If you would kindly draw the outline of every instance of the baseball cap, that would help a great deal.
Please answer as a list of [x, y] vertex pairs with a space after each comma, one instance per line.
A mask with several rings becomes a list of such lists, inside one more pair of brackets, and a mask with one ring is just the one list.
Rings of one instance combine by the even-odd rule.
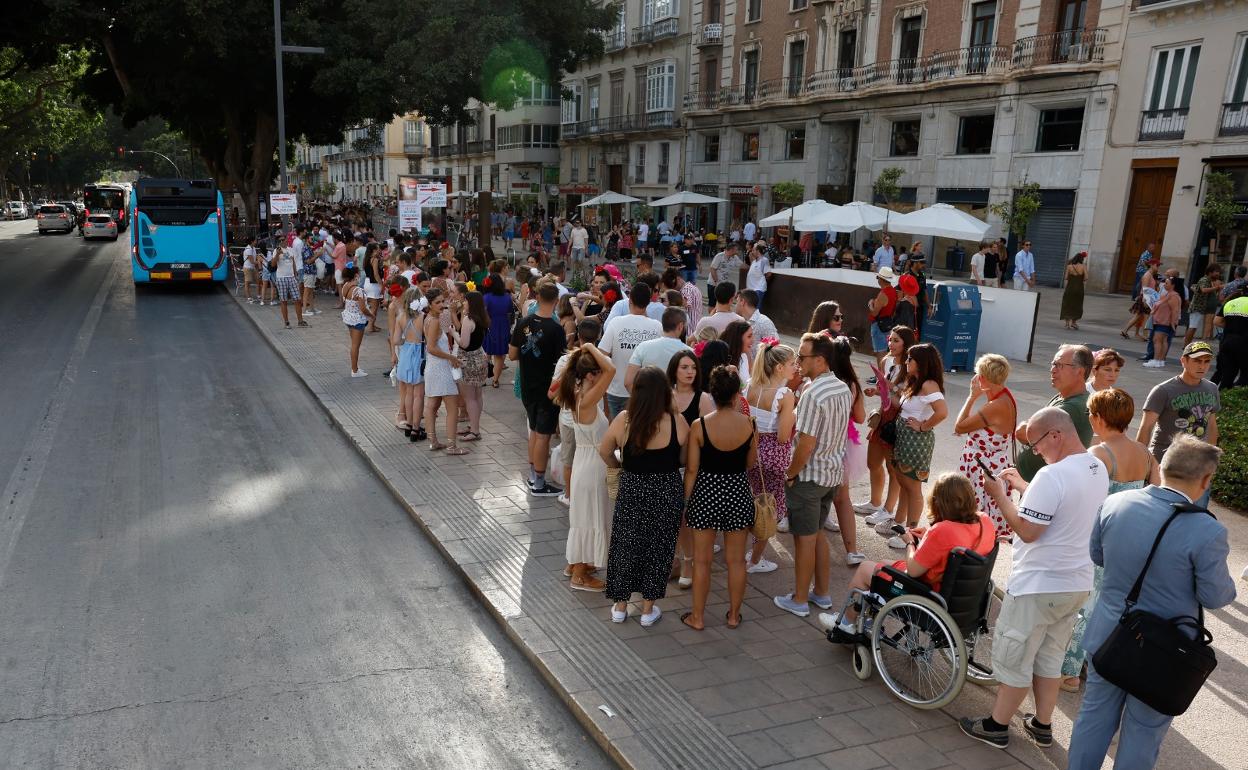
[[1196, 341], [1187, 345], [1183, 350], [1182, 356], [1187, 357], [1192, 357], [1207, 356], [1211, 357], [1215, 354], [1212, 347], [1209, 343], [1202, 341]]

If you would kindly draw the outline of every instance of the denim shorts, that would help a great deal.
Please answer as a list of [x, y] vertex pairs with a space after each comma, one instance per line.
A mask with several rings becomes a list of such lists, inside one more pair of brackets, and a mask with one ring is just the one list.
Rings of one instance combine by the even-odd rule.
[[349, 328], [358, 330], [362, 331], [366, 329], [367, 325], [367, 321], [362, 323], [354, 324], [346, 324]]
[[1174, 330], [1173, 326], [1154, 323], [1152, 330], [1153, 334], [1160, 332], [1165, 334], [1169, 340], [1174, 338]]
[[870, 325], [870, 332], [872, 344], [872, 351], [879, 352], [887, 351], [888, 347], [888, 333], [881, 331], [877, 323], [873, 321]]

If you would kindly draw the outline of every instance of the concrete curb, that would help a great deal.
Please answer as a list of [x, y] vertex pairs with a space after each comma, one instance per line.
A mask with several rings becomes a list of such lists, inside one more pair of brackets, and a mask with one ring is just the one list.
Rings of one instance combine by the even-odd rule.
[[[565, 679], [580, 677], [543, 631], [529, 620], [529, 636], [509, 618], [508, 612], [516, 613], [515, 606], [505, 606], [498, 601], [507, 597], [492, 594], [454, 553], [393, 480], [369, 443], [334, 405], [334, 400], [316, 383], [302, 373], [279, 344], [274, 331], [259, 322], [236, 292], [229, 291], [237, 310], [247, 317], [274, 353], [299, 380], [320, 406], [333, 425], [342, 433], [397, 501], [497, 623], [501, 629], [598, 744], [622, 769], [633, 770], [690, 765], [684, 763], [672, 764], [674, 757], [662, 758], [651, 751], [631, 728], [622, 733], [623, 720], [609, 716], [598, 709], [601, 698], [595, 690], [576, 691]], [[730, 751], [738, 761], [719, 767], [750, 766], [743, 755]], [[692, 745], [679, 753], [696, 760]], [[521, 615], [514, 619], [518, 621], [529, 619]], [[543, 650], [539, 647], [548, 645], [553, 649]], [[679, 742], [679, 732], [671, 736]], [[720, 737], [724, 745], [729, 745], [726, 738]]]

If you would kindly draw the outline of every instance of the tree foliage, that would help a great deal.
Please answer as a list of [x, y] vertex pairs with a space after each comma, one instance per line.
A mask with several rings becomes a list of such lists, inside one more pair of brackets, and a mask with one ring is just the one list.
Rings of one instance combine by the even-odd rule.
[[1209, 227], [1214, 231], [1217, 242], [1221, 241], [1221, 235], [1232, 227], [1235, 217], [1242, 212], [1243, 206], [1234, 200], [1234, 181], [1230, 173], [1214, 171], [1206, 174], [1204, 202], [1199, 212]]
[[897, 167], [885, 167], [873, 184], [873, 193], [884, 201], [886, 207], [892, 205], [900, 196], [901, 192], [899, 182], [904, 173], [904, 169]]
[[1025, 178], [1022, 186], [1016, 189], [1011, 201], [989, 205], [989, 210], [1004, 222], [1008, 230], [1020, 239], [1026, 238], [1026, 233], [1029, 223], [1041, 206], [1040, 185], [1034, 182], [1028, 182]]
[[801, 202], [804, 194], [804, 185], [798, 181], [792, 180], [788, 180], [776, 183], [772, 187], [772, 195], [776, 202], [780, 204], [789, 204]]
[[[600, 7], [597, 0], [287, 0], [283, 5], [283, 39], [287, 45], [325, 46], [326, 55], [286, 54], [284, 60], [286, 136], [321, 144], [339, 144], [344, 128], [390, 121], [394, 116], [416, 109], [430, 122], [443, 124], [468, 118], [465, 108], [471, 97], [508, 107], [528, 86], [530, 76], [557, 84], [561, 73], [602, 52], [601, 32], [615, 22], [614, 6]], [[53, 62], [58, 46], [69, 45], [87, 51], [81, 89], [96, 105], [113, 107], [129, 126], [157, 115], [194, 146], [222, 187], [242, 192], [252, 214], [257, 195], [267, 189], [275, 173], [277, 126], [272, 2], [266, 0], [23, 0], [23, 20], [0, 33], [0, 43], [12, 46], [28, 65]]]

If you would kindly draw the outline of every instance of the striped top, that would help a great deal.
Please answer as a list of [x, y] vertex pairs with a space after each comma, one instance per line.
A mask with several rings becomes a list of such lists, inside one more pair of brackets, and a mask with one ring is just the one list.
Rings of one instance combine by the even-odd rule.
[[830, 371], [809, 382], [801, 393], [796, 412], [796, 432], [814, 437], [816, 445], [807, 463], [798, 475], [798, 480], [811, 482], [828, 487], [839, 485], [843, 480], [843, 466], [847, 427], [853, 404], [853, 396], [848, 386]]

